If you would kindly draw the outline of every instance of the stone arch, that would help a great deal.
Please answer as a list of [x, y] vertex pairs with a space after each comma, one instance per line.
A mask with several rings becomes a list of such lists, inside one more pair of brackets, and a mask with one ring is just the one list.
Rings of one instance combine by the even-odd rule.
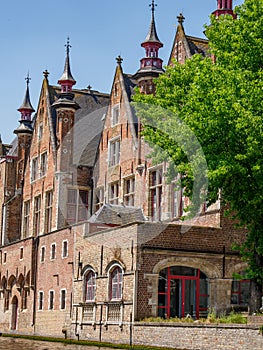
[[124, 273], [126, 268], [126, 267], [124, 263], [119, 260], [115, 259], [111, 261], [107, 266], [105, 270], [105, 271], [108, 275], [109, 271], [114, 267], [112, 266], [120, 266], [122, 269]]
[[11, 275], [8, 280], [7, 287], [7, 289], [11, 291], [13, 287], [16, 283], [16, 277], [13, 275]]
[[20, 290], [24, 287], [25, 279], [23, 274], [21, 273], [18, 278], [16, 284], [18, 290]]
[[5, 290], [7, 287], [7, 280], [5, 276], [3, 276], [0, 283], [0, 288], [1, 290]]
[[25, 287], [28, 287], [29, 289], [30, 285], [30, 271], [28, 271], [27, 275], [26, 273], [25, 282]]
[[98, 269], [93, 267], [92, 265], [88, 264], [84, 266], [81, 271], [81, 276], [83, 276], [90, 270], [94, 271], [95, 274], [98, 275]]
[[182, 266], [189, 267], [197, 269], [199, 269], [209, 278], [220, 278], [221, 276], [220, 270], [213, 264], [209, 262], [205, 261], [206, 260], [202, 258], [180, 257], [169, 257], [169, 258], [159, 261], [153, 268], [153, 273], [158, 275], [160, 271], [165, 268], [171, 266]]

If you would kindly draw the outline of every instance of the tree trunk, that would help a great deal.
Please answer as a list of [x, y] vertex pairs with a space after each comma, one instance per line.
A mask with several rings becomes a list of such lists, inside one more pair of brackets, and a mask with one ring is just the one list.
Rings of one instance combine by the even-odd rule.
[[253, 280], [251, 280], [250, 287], [251, 295], [250, 293], [249, 308], [249, 313], [250, 315], [256, 312], [259, 312], [259, 310], [262, 306], [262, 285], [261, 283], [257, 283], [257, 281]]

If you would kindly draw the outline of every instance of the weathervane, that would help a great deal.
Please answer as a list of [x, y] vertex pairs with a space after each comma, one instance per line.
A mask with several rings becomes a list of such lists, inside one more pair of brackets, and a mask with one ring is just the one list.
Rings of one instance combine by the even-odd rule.
[[31, 79], [29, 76], [29, 71], [26, 78], [25, 78], [27, 85], [28, 86]]
[[72, 47], [69, 42], [69, 36], [67, 39], [67, 43], [65, 44], [67, 56], [69, 53], [69, 49]]
[[156, 6], [157, 8], [157, 3], [156, 5], [154, 0], [152, 0], [152, 4], [149, 4], [149, 5], [151, 8], [153, 14], [154, 14], [155, 8]]

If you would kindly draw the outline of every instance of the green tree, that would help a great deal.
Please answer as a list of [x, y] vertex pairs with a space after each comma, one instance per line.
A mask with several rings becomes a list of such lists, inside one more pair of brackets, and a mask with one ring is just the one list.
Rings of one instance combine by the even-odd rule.
[[182, 173], [184, 185], [193, 203], [191, 210], [196, 210], [201, 203], [193, 194], [193, 185], [197, 180], [200, 193], [204, 191], [202, 182], [190, 163], [200, 165], [200, 155], [197, 151], [189, 163], [189, 158], [178, 139], [179, 133], [183, 139], [188, 130], [181, 131], [178, 119], [192, 131], [201, 145], [207, 164], [207, 170], [203, 176], [208, 178], [207, 200], [212, 203], [218, 199], [218, 190], [221, 189], [224, 202], [229, 206], [229, 212], [247, 231], [245, 243], [239, 246], [240, 252], [249, 265], [247, 275], [252, 281], [252, 290], [249, 310], [254, 311], [260, 307], [263, 279], [263, 122], [263, 0], [245, 0], [243, 4], [235, 9], [238, 17], [235, 21], [229, 14], [218, 19], [211, 15], [211, 24], [205, 28], [210, 43], [211, 53], [216, 58], [214, 63], [211, 59], [195, 55], [183, 65], [174, 62], [174, 66], [167, 67], [165, 73], [156, 80], [156, 96], [139, 94], [138, 90], [134, 97], [136, 112], [142, 119], [144, 138], [153, 145], [153, 156], [156, 161], [169, 161], [171, 165], [168, 174], [173, 177], [176, 171]]

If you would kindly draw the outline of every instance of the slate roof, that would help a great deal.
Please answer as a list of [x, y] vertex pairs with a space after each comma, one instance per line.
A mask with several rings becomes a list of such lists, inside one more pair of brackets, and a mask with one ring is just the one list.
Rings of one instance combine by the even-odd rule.
[[[92, 167], [94, 164], [100, 140], [104, 122], [104, 116], [107, 110], [109, 102], [109, 96], [110, 95], [91, 90], [80, 90], [74, 89], [73, 92], [75, 95], [74, 100], [80, 107], [75, 113], [74, 136], [74, 153], [73, 160], [74, 164]], [[51, 90], [54, 100], [57, 99], [61, 88], [52, 86]], [[54, 130], [56, 130], [56, 114], [55, 109], [52, 110]]]
[[206, 39], [199, 38], [186, 35], [186, 38], [190, 49], [191, 55], [193, 55], [197, 53], [201, 54], [205, 57], [210, 56], [208, 42], [208, 40]]
[[104, 204], [98, 211], [91, 216], [88, 222], [92, 223], [112, 225], [123, 225], [131, 223], [140, 222], [144, 222], [145, 218], [143, 214], [142, 209], [130, 206], [118, 205], [108, 204]]

